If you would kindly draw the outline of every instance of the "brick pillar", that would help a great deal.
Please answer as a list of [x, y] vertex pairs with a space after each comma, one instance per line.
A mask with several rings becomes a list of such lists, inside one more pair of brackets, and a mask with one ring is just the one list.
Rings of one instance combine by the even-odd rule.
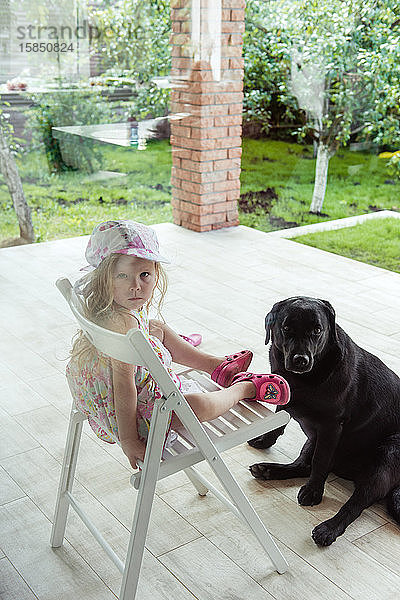
[[224, 227], [238, 225], [237, 201], [240, 194], [241, 136], [243, 88], [243, 62], [242, 53], [245, 0], [171, 0], [172, 34], [172, 64], [171, 77], [173, 84], [171, 95], [171, 113], [178, 118], [171, 120], [172, 174], [172, 202], [174, 223], [201, 232]]

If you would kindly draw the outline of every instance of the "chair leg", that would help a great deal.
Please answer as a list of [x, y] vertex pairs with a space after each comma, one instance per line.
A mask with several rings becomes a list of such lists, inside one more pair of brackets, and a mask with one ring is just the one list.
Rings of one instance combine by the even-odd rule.
[[206, 496], [206, 495], [209, 490], [197, 476], [195, 469], [191, 467], [188, 468], [184, 470], [184, 472], [195, 488], [200, 496]]
[[246, 496], [224, 462], [221, 456], [209, 437], [204, 430], [187, 403], [183, 404], [175, 409], [178, 417], [184, 425], [191, 433], [198, 447], [201, 451], [230, 497], [242, 517], [254, 534], [271, 559], [276, 569], [279, 573], [283, 573], [288, 569], [288, 564]]
[[135, 600], [147, 534], [156, 487], [169, 414], [168, 411], [160, 412], [159, 406], [153, 413], [151, 425], [141, 477], [128, 550], [125, 565], [119, 600]]
[[83, 414], [73, 408], [71, 412], [65, 449], [58, 491], [54, 518], [51, 535], [51, 546], [56, 548], [61, 546], [63, 542], [69, 506], [69, 501], [66, 495], [66, 491], [71, 491], [73, 483], [81, 437], [83, 422], [86, 418]]
[[285, 573], [289, 565], [273, 540], [271, 536], [245, 494], [223, 461], [219, 456], [219, 460], [211, 461], [209, 463], [237, 508], [243, 518], [270, 558], [276, 569], [280, 574]]

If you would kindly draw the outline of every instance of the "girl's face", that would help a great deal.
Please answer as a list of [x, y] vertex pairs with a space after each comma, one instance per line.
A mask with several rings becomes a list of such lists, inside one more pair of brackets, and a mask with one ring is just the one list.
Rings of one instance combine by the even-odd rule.
[[113, 298], [114, 302], [126, 309], [130, 310], [135, 309], [140, 309], [151, 297], [156, 284], [156, 280], [155, 263], [146, 259], [128, 255], [121, 255], [116, 262], [112, 270], [113, 284]]

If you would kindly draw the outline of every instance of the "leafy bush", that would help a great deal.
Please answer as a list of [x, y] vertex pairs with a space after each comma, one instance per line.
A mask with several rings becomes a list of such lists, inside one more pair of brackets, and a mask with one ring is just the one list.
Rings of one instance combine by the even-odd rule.
[[66, 136], [61, 142], [53, 137], [52, 127], [88, 125], [111, 121], [111, 109], [106, 100], [95, 92], [77, 91], [61, 91], [50, 93], [40, 93], [31, 95], [33, 106], [29, 112], [29, 117], [27, 125], [32, 131], [32, 141], [33, 149], [40, 147], [44, 144], [50, 172], [54, 173], [74, 169], [78, 167], [88, 172], [93, 172], [101, 163], [101, 154], [95, 144], [90, 139], [80, 138], [78, 143], [76, 136]]
[[400, 151], [393, 152], [388, 164], [389, 173], [394, 176], [400, 179]]
[[289, 88], [290, 63], [282, 51], [285, 32], [279, 29], [276, 23], [271, 19], [268, 29], [265, 25], [265, 14], [268, 9], [257, 0], [248, 0], [246, 7], [246, 24], [243, 49], [244, 61], [244, 100], [243, 105], [244, 131], [247, 132], [246, 123], [258, 124], [261, 133], [287, 138], [304, 120], [304, 113], [298, 109], [298, 105]]
[[170, 5], [169, 0], [118, 0], [108, 5], [90, 6], [89, 13], [91, 21], [96, 27], [99, 34], [92, 40], [93, 52], [101, 57], [101, 65], [105, 74], [124, 75], [135, 79], [139, 84], [150, 80], [156, 76], [164, 76], [169, 74], [171, 63], [171, 57], [169, 37], [171, 32], [170, 13]]

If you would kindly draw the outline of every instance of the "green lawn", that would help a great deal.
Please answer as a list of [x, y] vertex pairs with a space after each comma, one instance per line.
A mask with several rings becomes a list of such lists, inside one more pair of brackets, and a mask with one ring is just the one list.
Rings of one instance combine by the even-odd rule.
[[292, 239], [297, 242], [311, 246], [373, 265], [400, 273], [400, 219], [390, 218], [374, 219], [352, 227], [300, 236]]
[[[326, 216], [309, 215], [308, 210], [312, 194], [315, 164], [311, 147], [275, 141], [244, 139], [243, 146], [241, 185], [240, 220], [242, 224], [266, 231], [365, 213], [378, 208], [397, 209], [400, 205], [400, 181], [392, 182], [385, 167], [385, 161], [372, 154], [342, 150], [331, 160], [327, 192], [323, 210]], [[126, 173], [127, 177], [91, 182], [83, 172], [69, 172], [50, 176], [44, 152], [31, 152], [19, 158], [18, 163], [26, 196], [32, 210], [34, 226], [38, 241], [56, 239], [89, 233], [98, 221], [109, 218], [132, 218], [149, 223], [172, 221], [170, 176], [171, 164], [171, 150], [167, 140], [150, 143], [144, 152], [125, 148], [102, 146], [103, 162], [102, 169]], [[17, 221], [6, 185], [0, 177], [0, 240], [18, 236]]]
[[[105, 180], [91, 181], [88, 175], [79, 171], [72, 171], [50, 176], [44, 154], [37, 152], [31, 153], [18, 160], [18, 164], [26, 197], [32, 209], [32, 218], [38, 242], [88, 234], [99, 221], [111, 218], [130, 218], [150, 224], [172, 220], [170, 179], [171, 165], [170, 145], [167, 141], [154, 142], [145, 152], [132, 151], [128, 148], [119, 148], [103, 147], [103, 170], [116, 171], [127, 174], [127, 176]], [[6, 185], [0, 178], [0, 240], [18, 236], [17, 220]]]
[[[302, 225], [361, 214], [380, 209], [389, 209], [400, 210], [400, 179], [394, 182], [388, 174], [384, 159], [379, 159], [377, 155], [364, 152], [353, 152], [347, 149], [341, 149], [330, 161], [328, 177], [328, 184], [323, 209], [326, 216], [316, 216], [308, 213], [313, 190], [315, 167], [311, 146], [303, 146], [276, 141], [254, 140], [244, 140], [243, 149], [241, 184], [241, 195], [250, 192], [250, 204], [257, 205], [252, 213], [241, 212], [240, 223], [265, 231], [284, 228], [288, 226]], [[257, 190], [266, 190], [271, 187], [276, 196], [266, 212], [269, 194], [259, 195], [253, 193]]]

